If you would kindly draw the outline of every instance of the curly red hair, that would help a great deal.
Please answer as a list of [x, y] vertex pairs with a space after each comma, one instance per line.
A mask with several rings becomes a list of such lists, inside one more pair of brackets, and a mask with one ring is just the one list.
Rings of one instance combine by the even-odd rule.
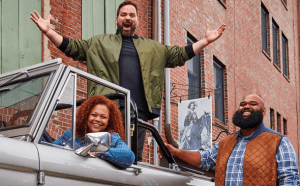
[[106, 105], [109, 110], [109, 118], [108, 125], [106, 129], [107, 132], [115, 132], [119, 134], [123, 141], [124, 139], [125, 141], [125, 134], [124, 129], [121, 112], [120, 111], [116, 103], [102, 95], [94, 95], [83, 102], [77, 112], [76, 119], [76, 129], [77, 127], [76, 133], [77, 137], [81, 137], [85, 135], [89, 131], [87, 123], [89, 115], [91, 111], [97, 104]]

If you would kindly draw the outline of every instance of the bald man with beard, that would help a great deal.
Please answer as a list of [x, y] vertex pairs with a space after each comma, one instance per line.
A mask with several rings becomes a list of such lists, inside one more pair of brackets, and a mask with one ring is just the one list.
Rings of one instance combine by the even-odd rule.
[[232, 119], [233, 124], [241, 128], [240, 130], [224, 138], [213, 147], [205, 151], [187, 151], [175, 148], [169, 144], [165, 144], [171, 153], [173, 155], [188, 163], [198, 167], [204, 170], [215, 170], [215, 179], [216, 185], [296, 185], [300, 183], [299, 178], [299, 173], [297, 167], [297, 157], [292, 145], [286, 137], [275, 131], [266, 127], [263, 122], [263, 118], [266, 113], [264, 105], [264, 100], [258, 95], [252, 94], [244, 97], [239, 106]]

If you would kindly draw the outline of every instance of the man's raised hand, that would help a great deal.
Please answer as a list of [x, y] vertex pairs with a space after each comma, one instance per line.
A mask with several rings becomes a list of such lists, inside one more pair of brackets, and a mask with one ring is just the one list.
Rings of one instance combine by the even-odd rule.
[[50, 20], [51, 16], [50, 14], [46, 20], [41, 17], [39, 13], [38, 13], [35, 9], [33, 14], [31, 11], [30, 16], [31, 14], [30, 18], [39, 28], [43, 33], [47, 35], [47, 31], [48, 33], [50, 29]]
[[210, 31], [209, 26], [209, 24], [207, 24], [206, 28], [205, 39], [207, 40], [208, 44], [213, 42], [219, 38], [223, 33], [226, 28], [226, 24], [223, 23], [223, 24], [218, 27], [217, 29]]
[[39, 13], [38, 13], [35, 9], [33, 14], [31, 11], [30, 15], [31, 14], [30, 18], [39, 28], [50, 40], [56, 47], [58, 47], [62, 44], [63, 38], [62, 36], [50, 28], [50, 21], [51, 15], [48, 16], [46, 20], [41, 17]]

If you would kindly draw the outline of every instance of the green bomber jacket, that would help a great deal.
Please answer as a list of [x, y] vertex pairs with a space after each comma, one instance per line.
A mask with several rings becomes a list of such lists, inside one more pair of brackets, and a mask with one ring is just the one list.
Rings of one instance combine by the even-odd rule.
[[[164, 73], [164, 67], [173, 68], [179, 66], [183, 66], [185, 62], [195, 55], [192, 48], [192, 45], [184, 47], [174, 46], [165, 46], [160, 43], [150, 39], [148, 39], [134, 35], [133, 40], [135, 46], [140, 60], [141, 70], [145, 93], [146, 100], [148, 104], [148, 108], [151, 113], [155, 110], [160, 110], [162, 101], [162, 96]], [[116, 34], [104, 34], [95, 36], [87, 40], [70, 40], [64, 37], [61, 45], [59, 49], [64, 52], [67, 56], [72, 58], [77, 61], [87, 61], [87, 72], [119, 85], [119, 65], [118, 63], [122, 45], [122, 38], [120, 33]], [[115, 91], [100, 85], [96, 85], [92, 82], [88, 82], [87, 92], [89, 97], [93, 95], [113, 93]]]

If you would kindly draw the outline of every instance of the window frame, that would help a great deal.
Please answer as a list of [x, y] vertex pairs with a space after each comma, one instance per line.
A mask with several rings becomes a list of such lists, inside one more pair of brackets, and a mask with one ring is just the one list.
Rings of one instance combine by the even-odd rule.
[[[46, 145], [60, 148], [68, 150], [72, 150], [75, 151], [75, 145], [74, 147], [75, 142], [76, 120], [76, 94], [77, 74], [73, 73], [70, 73], [64, 83], [55, 105], [55, 106], [50, 115], [48, 118], [48, 120], [44, 130], [45, 130], [54, 141], [53, 142], [63, 135], [67, 129], [71, 129], [71, 147], [67, 146], [62, 146], [42, 141], [42, 136], [40, 136], [39, 143], [42, 144]], [[58, 108], [60, 104], [65, 105], [69, 105], [70, 107], [63, 108], [57, 109]], [[67, 115], [71, 116], [70, 121], [66, 121]], [[70, 102], [63, 102], [67, 100]], [[61, 115], [65, 115], [66, 116], [61, 116]]]
[[[266, 7], [262, 4], [261, 5], [261, 31], [262, 47], [262, 51], [270, 60], [270, 30], [269, 21], [270, 23], [269, 16], [269, 12]], [[265, 15], [265, 20], [263, 19], [263, 12]], [[264, 24], [263, 26], [264, 22], [263, 21], [265, 21], [265, 26]], [[263, 30], [264, 28], [265, 30]], [[265, 33], [263, 32], [265, 31]]]
[[219, 3], [226, 9], [227, 9], [226, 5], [226, 1], [228, 0], [218, 0]]
[[[197, 54], [194, 57], [187, 61], [188, 67], [187, 71], [188, 85], [188, 100], [200, 98], [202, 97], [201, 86], [201, 77], [202, 79], [201, 72], [201, 52]], [[198, 72], [198, 74], [195, 74], [199, 76], [199, 87], [192, 86], [190, 87], [190, 80], [189, 76], [190, 72], [194, 74], [195, 71], [191, 71], [189, 67], [192, 61], [193, 70], [195, 66], [195, 64], [197, 64], [199, 71], [196, 69]], [[187, 43], [188, 45], [192, 44], [196, 42], [194, 38], [189, 34], [187, 36]], [[196, 90], [198, 87], [198, 93], [194, 93], [190, 94], [192, 92], [196, 92]], [[195, 90], [190, 91], [190, 88], [195, 88], [193, 89]]]
[[282, 133], [281, 128], [281, 116], [278, 112], [277, 114], [277, 132]]
[[287, 129], [287, 121], [284, 117], [283, 120], [283, 134], [286, 136], [288, 134]]
[[287, 0], [281, 0], [281, 1], [283, 4], [286, 10], [288, 10], [287, 5]]
[[[276, 67], [278, 67], [279, 71], [281, 69], [281, 65], [280, 52], [280, 38], [279, 27], [277, 23], [276, 23], [274, 19], [272, 19], [272, 40], [273, 38], [272, 42], [273, 56], [272, 55], [273, 59], [273, 62]], [[276, 34], [274, 32], [275, 30]], [[276, 61], [275, 59], [276, 56]], [[276, 39], [276, 43], [275, 41]], [[276, 46], [276, 50], [275, 48]]]
[[275, 128], [275, 113], [274, 109], [270, 108], [270, 128], [274, 130]]
[[[223, 64], [222, 66], [218, 60], [215, 57], [213, 61], [214, 79], [214, 96], [215, 114], [215, 119], [216, 119], [224, 124], [225, 124], [226, 120], [225, 111], [225, 91], [224, 74], [225, 68]], [[216, 86], [216, 78], [218, 78], [216, 75], [216, 69], [218, 68], [220, 69], [222, 73], [221, 76], [222, 78], [220, 82], [222, 82], [222, 84], [219, 90], [221, 90], [221, 97], [219, 100], [221, 99], [223, 101], [218, 101], [218, 99], [216, 100], [218, 94]], [[216, 109], [221, 109], [220, 111]]]
[[281, 36], [282, 44], [282, 69], [283, 75], [287, 78], [289, 78], [289, 67], [288, 52], [288, 40], [286, 36], [285, 36], [284, 33], [281, 34], [282, 38]]

